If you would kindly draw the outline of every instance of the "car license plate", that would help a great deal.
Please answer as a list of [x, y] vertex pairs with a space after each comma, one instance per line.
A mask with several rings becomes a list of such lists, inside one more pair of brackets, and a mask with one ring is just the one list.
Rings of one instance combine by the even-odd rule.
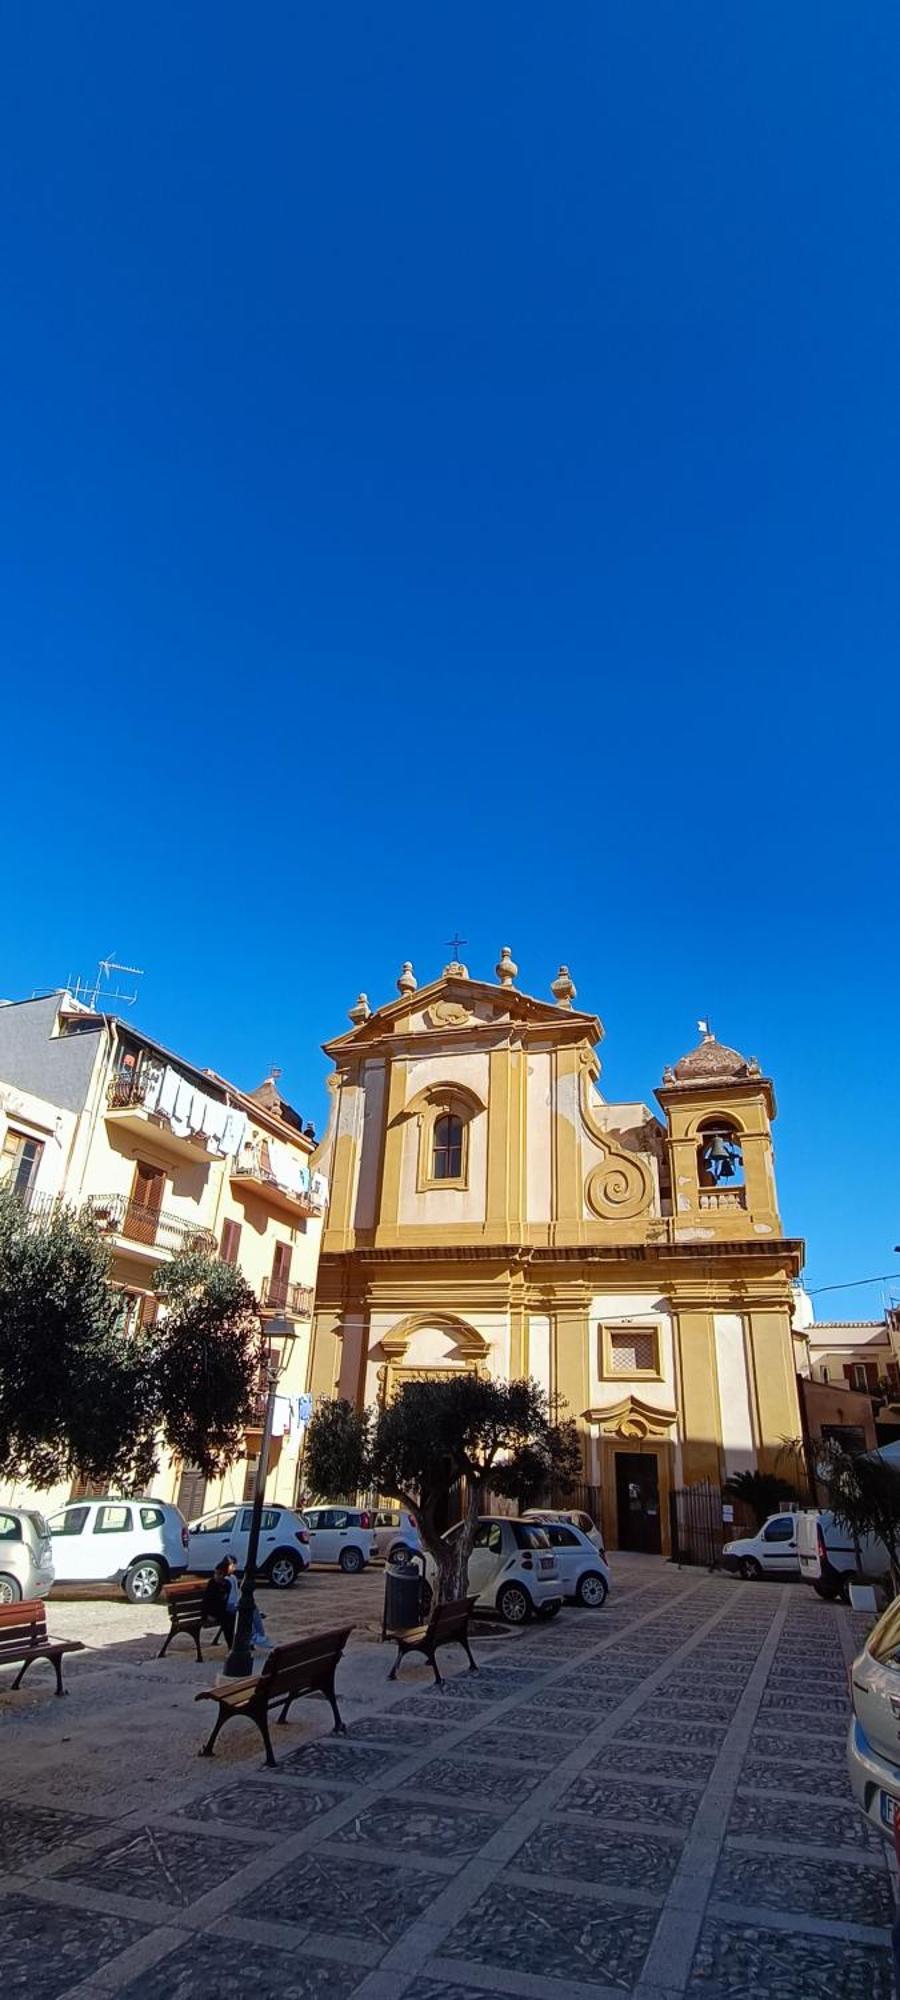
[[882, 1791], [880, 1795], [880, 1814], [881, 1822], [889, 1832], [894, 1833], [895, 1824], [896, 1802], [891, 1796]]
[[540, 1567], [543, 1572], [552, 1572], [554, 1568], [555, 1558], [551, 1557], [540, 1557]]

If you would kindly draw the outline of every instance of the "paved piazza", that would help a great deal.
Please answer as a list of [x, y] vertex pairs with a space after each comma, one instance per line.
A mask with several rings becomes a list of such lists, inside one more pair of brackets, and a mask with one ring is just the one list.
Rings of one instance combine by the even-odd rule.
[[382, 1578], [310, 1577], [285, 1599], [265, 1598], [274, 1638], [356, 1615], [360, 1637], [347, 1652], [338, 1685], [349, 1735], [331, 1738], [326, 1705], [307, 1700], [274, 1735], [280, 1770], [268, 1773], [252, 1726], [230, 1723], [211, 1763], [195, 1757], [214, 1712], [192, 1696], [215, 1677], [215, 1654], [198, 1667], [183, 1641], [160, 1663], [154, 1656], [166, 1619], [157, 1609], [69, 1602], [51, 1606], [51, 1629], [92, 1639], [92, 1650], [66, 1664], [70, 1699], [58, 1703], [35, 1671], [19, 1695], [0, 1695], [3, 1890], [0, 1935], [5, 1991], [150, 2000], [309, 2000], [475, 2000], [487, 1992], [533, 2000], [675, 2000], [889, 2000], [892, 1893], [882, 1846], [851, 1803], [845, 1778], [846, 1668], [863, 1630], [847, 1611], [822, 1604], [802, 1586], [750, 1585], [622, 1555], [614, 1558], [615, 1593], [601, 1613], [567, 1609], [555, 1623], [476, 1643], [480, 1676], [458, 1673], [443, 1693], [415, 1663], [388, 1685], [389, 1654], [374, 1639]]

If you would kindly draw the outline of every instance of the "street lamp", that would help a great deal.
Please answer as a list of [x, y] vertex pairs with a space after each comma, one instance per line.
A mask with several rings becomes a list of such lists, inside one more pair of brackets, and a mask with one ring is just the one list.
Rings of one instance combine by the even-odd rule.
[[[280, 1313], [269, 1323], [269, 1345], [265, 1363], [267, 1394], [263, 1431], [255, 1479], [249, 1540], [233, 1640], [223, 1670], [225, 1676], [241, 1679], [251, 1677], [253, 1670], [252, 1636], [255, 1606], [254, 1590], [261, 1519], [264, 1502], [276, 1396], [279, 1379], [287, 1369], [297, 1335], [295, 1324]], [[274, 1341], [280, 1342], [280, 1353], [274, 1347]]]

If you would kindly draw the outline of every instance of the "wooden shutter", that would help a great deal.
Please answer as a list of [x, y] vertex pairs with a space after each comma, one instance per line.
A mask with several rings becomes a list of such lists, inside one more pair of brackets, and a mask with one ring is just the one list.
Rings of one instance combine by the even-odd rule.
[[165, 1179], [164, 1170], [137, 1160], [131, 1194], [123, 1226], [123, 1233], [135, 1240], [152, 1244], [156, 1239], [157, 1218], [161, 1209]]
[[226, 1220], [223, 1225], [220, 1256], [222, 1262], [231, 1265], [237, 1265], [238, 1261], [241, 1232], [241, 1225], [233, 1220]]
[[268, 1299], [270, 1304], [283, 1307], [287, 1302], [292, 1256], [292, 1248], [290, 1244], [279, 1242], [275, 1244]]

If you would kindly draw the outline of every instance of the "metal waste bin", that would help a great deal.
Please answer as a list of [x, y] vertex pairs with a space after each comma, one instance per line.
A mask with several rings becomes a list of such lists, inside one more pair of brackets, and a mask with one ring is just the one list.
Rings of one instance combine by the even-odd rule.
[[409, 1551], [403, 1559], [397, 1558], [385, 1566], [385, 1583], [382, 1634], [384, 1639], [390, 1631], [410, 1629], [422, 1622], [425, 1584], [425, 1558], [420, 1552]]

